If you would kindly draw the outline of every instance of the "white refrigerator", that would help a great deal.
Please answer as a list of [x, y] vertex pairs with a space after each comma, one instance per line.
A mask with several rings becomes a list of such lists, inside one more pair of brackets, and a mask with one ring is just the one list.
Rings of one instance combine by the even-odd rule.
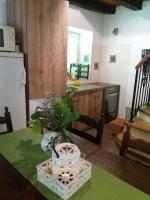
[[23, 54], [21, 53], [16, 53], [0, 52], [0, 116], [4, 114], [4, 107], [7, 105], [11, 114], [13, 127], [14, 131], [25, 128], [26, 126], [26, 106], [25, 93], [26, 75], [24, 67], [24, 61]]

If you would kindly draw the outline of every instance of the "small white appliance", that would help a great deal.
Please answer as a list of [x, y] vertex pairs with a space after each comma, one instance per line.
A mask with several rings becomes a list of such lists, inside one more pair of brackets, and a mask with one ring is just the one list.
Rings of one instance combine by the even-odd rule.
[[4, 51], [13, 52], [15, 51], [15, 29], [14, 27], [6, 26], [0, 26], [0, 51]]

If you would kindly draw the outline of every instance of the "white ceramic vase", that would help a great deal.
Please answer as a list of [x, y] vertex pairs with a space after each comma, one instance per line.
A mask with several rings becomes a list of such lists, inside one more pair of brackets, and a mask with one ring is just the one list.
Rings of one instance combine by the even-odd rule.
[[46, 129], [43, 130], [44, 135], [41, 141], [41, 146], [42, 150], [48, 154], [52, 154], [51, 153], [53, 149], [53, 141], [59, 134], [59, 133], [52, 131], [50, 131]]

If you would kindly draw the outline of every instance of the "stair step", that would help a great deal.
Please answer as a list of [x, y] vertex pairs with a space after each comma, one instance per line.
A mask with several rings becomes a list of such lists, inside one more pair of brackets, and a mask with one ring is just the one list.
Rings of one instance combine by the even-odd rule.
[[[141, 151], [146, 153], [150, 154], [150, 143], [139, 138], [131, 135], [128, 143], [128, 147], [130, 147]], [[117, 140], [115, 141], [119, 144], [121, 144], [123, 138], [123, 134], [125, 133], [121, 133], [117, 135], [116, 138]]]
[[131, 128], [130, 133], [131, 131], [131, 135], [137, 138], [145, 141], [150, 143], [150, 134], [148, 133], [137, 129]]
[[137, 117], [142, 119], [144, 121], [148, 123], [150, 123], [150, 115], [145, 113], [146, 112], [144, 112], [140, 110], [137, 112]]
[[120, 128], [122, 128], [124, 125], [125, 119], [119, 118], [116, 119], [110, 122], [110, 124], [117, 126]]
[[[116, 137], [121, 144], [123, 137], [124, 133], [122, 132], [118, 134], [117, 133]], [[139, 138], [136, 137], [131, 135], [130, 138], [130, 140], [135, 140]]]
[[137, 129], [148, 133], [149, 135], [150, 133], [150, 123], [148, 123], [139, 118], [135, 118], [133, 123], [127, 121], [124, 123], [128, 125], [132, 128]]
[[146, 113], [144, 114], [150, 115], [150, 106], [145, 105], [141, 107], [140, 110], [140, 111]]
[[132, 148], [128, 148], [127, 154], [127, 158], [129, 158], [144, 165], [148, 167], [150, 167], [150, 155], [148, 154], [146, 154], [140, 151], [136, 150]]
[[[148, 143], [137, 138], [138, 137], [131, 136], [128, 144], [128, 149], [127, 154], [126, 156], [131, 159], [135, 161], [139, 162], [149, 167], [150, 167], [150, 143]], [[120, 148], [123, 136], [123, 133], [121, 133], [116, 136], [116, 139], [117, 137], [116, 143], [119, 147]]]

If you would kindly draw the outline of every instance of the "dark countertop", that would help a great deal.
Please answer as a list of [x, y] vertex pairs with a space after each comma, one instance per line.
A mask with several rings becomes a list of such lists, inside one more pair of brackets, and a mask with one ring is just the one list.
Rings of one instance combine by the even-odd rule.
[[116, 84], [105, 83], [101, 82], [96, 82], [94, 83], [83, 83], [79, 86], [74, 86], [70, 85], [70, 86], [75, 88], [77, 89], [77, 93], [88, 92], [93, 91], [97, 91], [102, 90], [106, 88], [116, 86], [120, 86]]
[[108, 83], [100, 82], [96, 82], [94, 83], [90, 83], [93, 84], [98, 85], [104, 87], [102, 88], [106, 88], [116, 86], [120, 86], [117, 84]]

